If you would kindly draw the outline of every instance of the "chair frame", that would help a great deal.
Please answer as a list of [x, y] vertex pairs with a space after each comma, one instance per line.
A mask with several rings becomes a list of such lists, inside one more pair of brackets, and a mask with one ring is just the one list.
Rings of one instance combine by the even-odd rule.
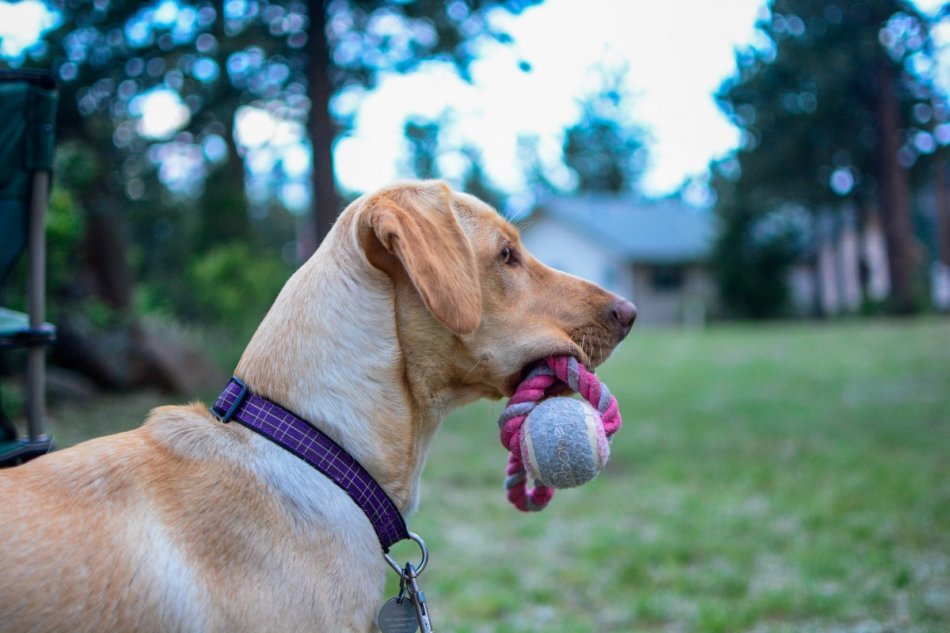
[[[46, 301], [46, 222], [52, 173], [50, 169], [36, 168], [31, 171], [29, 185], [29, 201], [26, 249], [28, 253], [27, 272], [27, 311], [28, 327], [0, 340], [0, 349], [27, 347], [25, 412], [27, 421], [27, 439], [16, 441], [16, 445], [2, 453], [0, 466], [19, 463], [48, 452], [52, 449], [52, 440], [43, 428], [46, 415], [46, 347], [55, 342], [56, 328], [45, 323]], [[31, 83], [53, 85], [52, 76], [47, 73], [21, 71], [2, 74], [5, 79], [22, 79]]]

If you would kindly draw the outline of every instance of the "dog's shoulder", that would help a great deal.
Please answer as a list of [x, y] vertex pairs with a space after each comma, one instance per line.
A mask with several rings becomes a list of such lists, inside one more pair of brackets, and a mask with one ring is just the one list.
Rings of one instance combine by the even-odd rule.
[[185, 405], [171, 405], [158, 407], [152, 410], [139, 431], [145, 441], [151, 444], [153, 450], [167, 452], [172, 456], [185, 459], [205, 460], [227, 458], [249, 447], [249, 436], [232, 425], [222, 423], [215, 418], [207, 407], [199, 402]]

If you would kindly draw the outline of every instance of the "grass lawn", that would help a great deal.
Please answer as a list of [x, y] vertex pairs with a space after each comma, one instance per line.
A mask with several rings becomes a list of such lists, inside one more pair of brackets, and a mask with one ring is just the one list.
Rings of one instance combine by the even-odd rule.
[[[918, 320], [717, 326], [705, 331], [637, 330], [599, 373], [619, 399], [626, 423], [613, 442], [611, 462], [599, 479], [577, 490], [559, 491], [546, 511], [525, 516], [507, 505], [501, 486], [506, 456], [498, 441], [495, 421], [503, 403], [480, 403], [454, 413], [439, 432], [425, 472], [422, 506], [409, 525], [429, 543], [432, 559], [422, 578], [436, 630], [454, 632], [731, 631], [950, 632], [950, 320]], [[61, 445], [114, 426], [135, 426], [156, 397], [139, 396], [90, 409], [86, 406], [54, 410]], [[399, 546], [396, 557], [416, 557], [412, 546]]]

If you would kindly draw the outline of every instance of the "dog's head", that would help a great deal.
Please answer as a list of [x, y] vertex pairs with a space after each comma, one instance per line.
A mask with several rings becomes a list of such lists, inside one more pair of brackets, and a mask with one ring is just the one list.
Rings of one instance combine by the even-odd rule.
[[630, 330], [637, 314], [633, 304], [586, 281], [549, 268], [533, 257], [521, 243], [518, 231], [490, 207], [471, 195], [454, 192], [442, 182], [429, 181], [392, 186], [354, 202], [354, 234], [369, 263], [392, 278], [398, 333], [409, 383], [428, 395], [433, 387], [453, 389], [461, 401], [479, 397], [499, 398], [512, 393], [530, 364], [551, 355], [572, 355], [590, 368], [602, 363]]

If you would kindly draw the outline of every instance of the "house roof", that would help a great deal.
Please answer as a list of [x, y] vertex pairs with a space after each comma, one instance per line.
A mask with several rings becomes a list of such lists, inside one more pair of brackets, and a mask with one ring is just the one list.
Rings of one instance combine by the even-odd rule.
[[630, 260], [648, 261], [660, 263], [701, 260], [709, 254], [714, 236], [713, 216], [710, 211], [695, 208], [673, 198], [653, 201], [602, 194], [589, 194], [581, 196], [553, 198], [542, 203], [535, 211], [562, 223]]

